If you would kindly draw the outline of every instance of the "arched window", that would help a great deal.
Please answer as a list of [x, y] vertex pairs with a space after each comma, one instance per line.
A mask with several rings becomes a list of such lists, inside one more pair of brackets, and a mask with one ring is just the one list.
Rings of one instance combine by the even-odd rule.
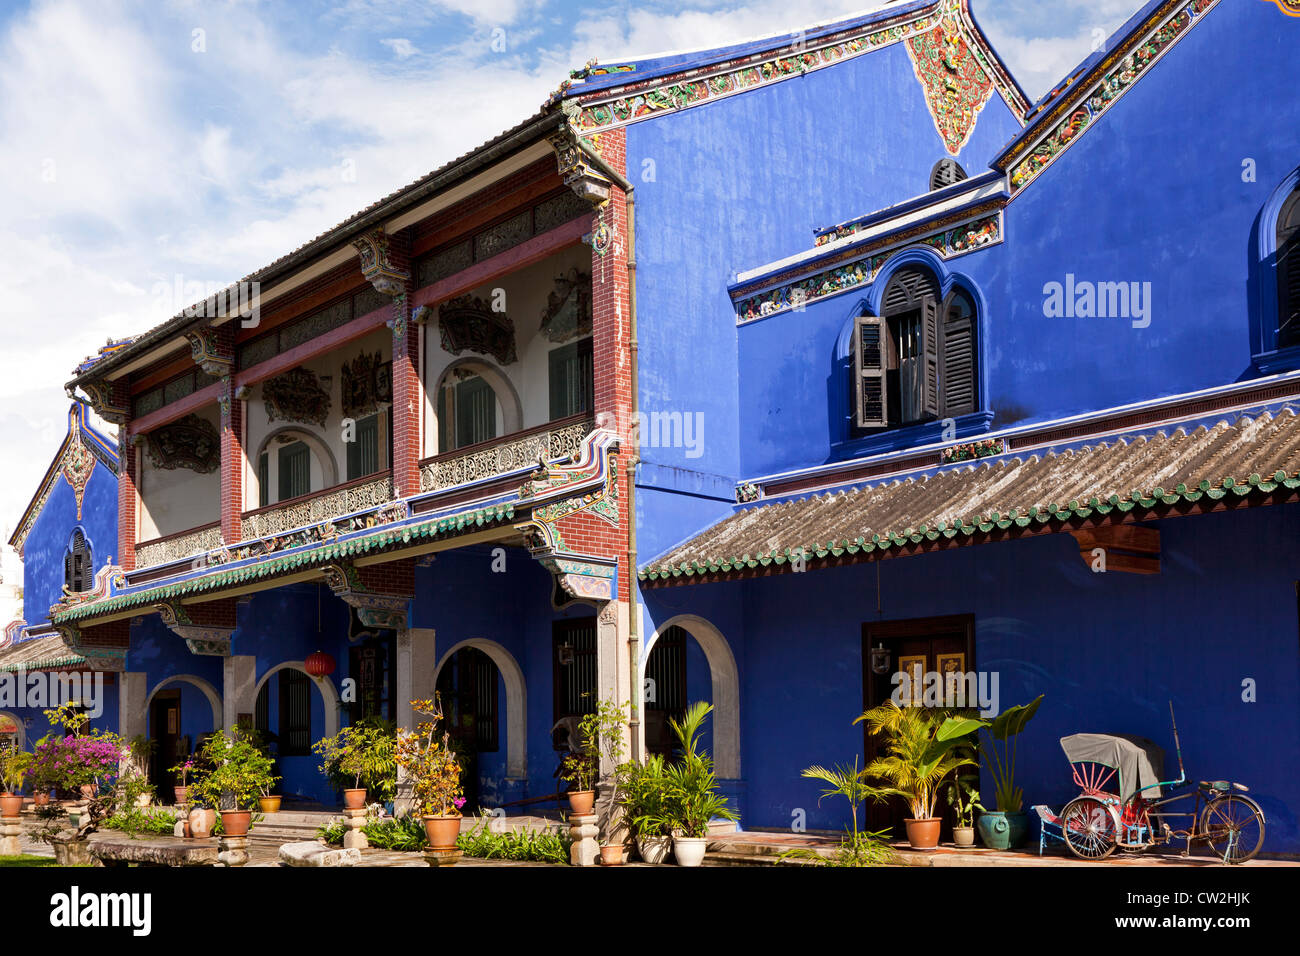
[[972, 298], [964, 290], [954, 289], [942, 300], [938, 283], [927, 270], [910, 268], [898, 271], [886, 285], [879, 316], [865, 315], [857, 317], [854, 340], [855, 422], [858, 429], [894, 428], [977, 411], [977, 316]]
[[945, 157], [937, 162], [932, 169], [930, 179], [930, 187], [931, 191], [950, 185], [968, 178], [967, 174], [961, 165], [951, 158]]
[[1300, 187], [1296, 188], [1283, 205], [1277, 224], [1276, 264], [1279, 307], [1277, 345], [1279, 349], [1300, 345]]
[[91, 549], [82, 531], [78, 529], [74, 534], [65, 555], [65, 586], [69, 592], [78, 593], [92, 590], [94, 581], [93, 560]]

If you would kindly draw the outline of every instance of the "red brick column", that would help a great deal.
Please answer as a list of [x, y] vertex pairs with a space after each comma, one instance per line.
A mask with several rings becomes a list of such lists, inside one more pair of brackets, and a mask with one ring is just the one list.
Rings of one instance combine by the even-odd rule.
[[243, 444], [244, 434], [244, 402], [235, 397], [235, 387], [233, 377], [229, 375], [222, 379], [222, 393], [219, 399], [221, 414], [221, 528], [223, 539], [227, 545], [233, 545], [242, 540], [243, 484], [246, 467], [246, 458]]
[[404, 497], [420, 491], [419, 462], [422, 452], [422, 434], [423, 397], [419, 375], [419, 329], [411, 319], [411, 297], [414, 290], [414, 279], [410, 275], [410, 230], [403, 231], [389, 237], [389, 259], [392, 269], [408, 273], [403, 293], [394, 297], [392, 327], [393, 433], [391, 437], [392, 472], [394, 485]]
[[130, 412], [131, 404], [125, 381], [113, 385], [113, 405], [129, 410], [119, 426], [120, 441], [119, 446], [118, 499], [118, 520], [117, 565], [127, 571], [134, 570], [136, 563], [135, 548], [137, 540], [138, 510], [138, 483], [136, 447], [129, 431], [131, 421]]
[[[620, 464], [632, 457], [631, 439], [630, 306], [628, 258], [628, 211], [625, 193], [612, 183], [610, 200], [597, 213], [594, 224], [610, 231], [609, 240], [603, 254], [592, 248], [594, 407], [597, 418], [618, 432], [624, 446]], [[565, 526], [566, 541], [572, 528], [575, 543], [589, 553], [619, 556], [617, 601], [629, 600], [628, 532], [626, 508], [620, 507], [620, 520], [617, 528], [589, 514], [577, 516]], [[626, 132], [621, 129], [600, 134], [596, 147], [613, 170], [626, 174]], [[621, 467], [618, 477], [620, 504], [627, 501], [627, 469]]]

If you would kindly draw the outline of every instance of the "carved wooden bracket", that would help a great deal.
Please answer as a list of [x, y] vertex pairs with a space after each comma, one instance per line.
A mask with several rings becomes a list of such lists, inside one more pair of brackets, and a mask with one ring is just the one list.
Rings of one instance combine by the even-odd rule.
[[389, 238], [382, 227], [376, 227], [352, 242], [358, 252], [364, 277], [369, 281], [377, 291], [386, 295], [397, 296], [404, 292], [406, 283], [410, 278], [410, 271], [395, 266], [390, 255]]
[[1069, 532], [1077, 541], [1082, 559], [1091, 568], [1108, 572], [1115, 571], [1140, 574], [1160, 574], [1160, 534], [1158, 529], [1129, 525], [1110, 525]]
[[185, 334], [191, 346], [191, 359], [207, 374], [215, 378], [221, 378], [229, 374], [234, 365], [234, 348], [224, 340], [216, 328], [204, 327]]
[[114, 389], [111, 383], [105, 382], [85, 382], [81, 387], [86, 394], [94, 411], [106, 422], [117, 425], [124, 425], [129, 417], [129, 408], [125, 402], [115, 401], [114, 396]]
[[549, 136], [549, 142], [556, 154], [558, 169], [565, 185], [569, 186], [579, 197], [595, 205], [600, 205], [610, 198], [611, 182], [598, 171], [578, 144], [578, 137], [570, 131], [564, 130]]
[[198, 655], [230, 657], [234, 627], [206, 627], [195, 625], [185, 608], [177, 601], [154, 605], [163, 622], [173, 633], [184, 639], [191, 653]]
[[87, 668], [92, 671], [111, 672], [125, 672], [126, 648], [94, 646], [83, 643], [83, 635], [79, 627], [74, 624], [57, 625], [58, 631], [71, 650], [85, 658]]
[[373, 592], [362, 583], [354, 565], [344, 563], [327, 566], [324, 570], [325, 582], [338, 597], [357, 610], [357, 617], [366, 628], [402, 629], [407, 626], [411, 598], [407, 596]]

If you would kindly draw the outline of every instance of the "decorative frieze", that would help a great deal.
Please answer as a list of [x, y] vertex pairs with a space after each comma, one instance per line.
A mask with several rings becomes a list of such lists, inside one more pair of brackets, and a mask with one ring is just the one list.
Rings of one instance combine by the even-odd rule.
[[1019, 191], [1036, 177], [1088, 127], [1143, 75], [1147, 69], [1181, 38], [1202, 14], [1217, 4], [1218, 0], [1191, 0], [1158, 26], [1124, 51], [1118, 51], [1109, 58], [1112, 64], [1101, 80], [1091, 87], [1083, 99], [1070, 107], [1067, 114], [1050, 128], [1049, 132], [1030, 147], [1027, 156], [1012, 163], [1010, 182], [1013, 191]]
[[551, 461], [578, 457], [583, 440], [594, 429], [594, 420], [589, 419], [546, 431], [532, 433], [514, 440], [506, 440], [484, 449], [460, 455], [442, 457], [424, 464], [421, 469], [421, 492], [437, 491], [514, 472], [538, 463], [539, 459]]
[[172, 423], [159, 427], [145, 436], [147, 452], [151, 464], [154, 468], [165, 470], [187, 469], [200, 474], [210, 474], [220, 467], [221, 451], [220, 436], [215, 426], [204, 418], [191, 414]]
[[392, 402], [392, 364], [383, 360], [380, 352], [369, 353], [363, 352], [351, 361], [343, 364], [341, 374], [341, 396], [342, 413], [345, 418], [356, 418], [374, 414], [384, 405]]
[[136, 547], [136, 568], [152, 567], [191, 558], [209, 551], [221, 548], [223, 544], [220, 525], [215, 525], [163, 540], [141, 544]]
[[79, 428], [74, 428], [71, 434], [71, 441], [63, 457], [60, 470], [63, 477], [73, 490], [77, 508], [77, 521], [82, 520], [85, 490], [96, 465], [96, 457], [86, 446], [82, 440]]
[[1005, 439], [995, 439], [991, 438], [948, 447], [942, 450], [940, 456], [940, 464], [951, 464], [993, 456], [1005, 453], [1007, 448]]
[[272, 537], [356, 513], [379, 508], [393, 501], [392, 479], [386, 476], [378, 480], [346, 487], [282, 507], [261, 510], [244, 516], [242, 524], [245, 537], [249, 540]]
[[[1002, 212], [998, 211], [942, 230], [925, 234], [914, 240], [894, 246], [883, 252], [863, 253], [860, 257], [809, 276], [785, 283], [736, 301], [738, 323], [743, 323], [793, 309], [801, 309], [808, 304], [869, 284], [888, 260], [907, 246], [919, 243], [929, 246], [945, 259], [950, 259], [1002, 241]], [[846, 227], [845, 235], [850, 235], [860, 227]]]
[[915, 74], [923, 87], [926, 103], [945, 147], [952, 156], [959, 154], [974, 128], [978, 115], [993, 94], [994, 83], [977, 58], [955, 15], [949, 15], [931, 29], [909, 38], [905, 44], [912, 61]]
[[312, 424], [325, 428], [330, 408], [330, 395], [321, 385], [316, 374], [307, 368], [300, 366], [263, 383], [262, 392], [269, 422], [281, 421]]

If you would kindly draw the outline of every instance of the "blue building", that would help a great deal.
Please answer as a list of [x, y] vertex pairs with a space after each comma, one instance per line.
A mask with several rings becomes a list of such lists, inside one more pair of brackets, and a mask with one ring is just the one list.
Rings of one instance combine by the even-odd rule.
[[[1031, 103], [998, 58], [966, 0], [914, 0], [789, 35], [578, 70], [536, 115], [157, 328], [109, 347], [79, 368], [68, 387], [123, 433], [121, 461], [99, 525], [116, 529], [115, 560], [91, 589], [51, 599], [50, 622], [73, 652], [118, 664], [120, 726], [181, 753], [187, 737], [247, 717], [279, 742], [286, 793], [332, 801], [305, 747], [343, 722], [372, 713], [411, 726], [410, 700], [442, 691], [467, 751], [477, 802], [522, 809], [554, 793], [559, 727], [603, 697], [627, 703], [632, 756], [669, 748], [666, 721], [693, 699], [715, 704], [707, 745], [746, 828], [838, 829], [844, 821], [798, 772], [871, 752], [854, 717], [889, 694], [896, 673], [961, 671], [994, 678], [1001, 707], [1045, 696], [1019, 747], [1026, 802], [1061, 805], [1072, 785], [1057, 737], [1080, 731], [1139, 733], [1172, 749], [1167, 702], [1176, 706], [1190, 775], [1245, 781], [1267, 811], [1269, 852], [1298, 853], [1300, 701], [1296, 567], [1300, 457], [1300, 103], [1287, 92], [1300, 21], [1291, 0], [1153, 0], [1039, 102]], [[27, 554], [63, 555], [73, 529], [63, 517], [26, 535]], [[337, 666], [307, 667], [318, 650]]]

